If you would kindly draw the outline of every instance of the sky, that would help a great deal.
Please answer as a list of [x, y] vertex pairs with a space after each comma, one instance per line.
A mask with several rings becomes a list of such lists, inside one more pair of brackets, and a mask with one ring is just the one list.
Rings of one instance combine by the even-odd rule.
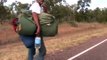
[[[107, 0], [92, 0], [90, 5], [90, 9], [95, 9], [97, 7], [102, 8], [106, 7], [107, 9]], [[66, 1], [69, 5], [76, 4], [78, 0], [66, 0]], [[19, 1], [23, 3], [32, 3], [32, 0], [18, 0], [16, 1]], [[17, 0], [15, 0], [7, 0], [6, 6], [7, 5], [8, 5], [15, 1]]]
[[[106, 7], [107, 9], [107, 0], [91, 0], [90, 9], [95, 9], [97, 7], [102, 8]], [[75, 3], [77, 3], [78, 0], [71, 0], [73, 1], [69, 0], [65, 0], [71, 5]]]

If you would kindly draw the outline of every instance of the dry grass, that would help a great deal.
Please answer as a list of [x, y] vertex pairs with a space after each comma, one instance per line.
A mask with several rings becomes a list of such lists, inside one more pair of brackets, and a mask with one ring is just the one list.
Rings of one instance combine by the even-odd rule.
[[[94, 29], [90, 29], [86, 31], [84, 30], [77, 33], [73, 33], [72, 35], [72, 31], [71, 33], [69, 29], [69, 34], [67, 34], [64, 36], [59, 37], [61, 36], [59, 36], [52, 39], [46, 40], [45, 39], [45, 43], [47, 50], [47, 54], [53, 53], [53, 54], [57, 51], [62, 51], [67, 48], [74, 46], [80, 45], [80, 44], [85, 42], [90, 38], [95, 36], [98, 37], [102, 36], [106, 34], [107, 34], [106, 30], [107, 32], [107, 30], [106, 26], [101, 26], [98, 28], [96, 28], [97, 24], [95, 26], [94, 24]], [[24, 45], [23, 47], [23, 43], [13, 43], [13, 44], [2, 46], [0, 46], [0, 60], [27, 60], [27, 49], [26, 49]], [[61, 30], [64, 34], [65, 34], [64, 31], [65, 30]], [[93, 25], [90, 26], [93, 27]], [[61, 35], [61, 34], [62, 33], [58, 34]], [[75, 30], [77, 29], [72, 29]], [[62, 26], [63, 28], [63, 25]]]
[[[55, 51], [64, 51], [62, 50], [68, 47], [76, 46], [80, 44], [85, 42], [92, 37], [99, 37], [104, 35], [107, 34], [106, 30], [107, 32], [107, 28], [105, 28], [103, 29], [92, 30], [90, 31], [81, 33], [75, 34], [72, 36], [68, 36], [60, 38], [54, 39], [47, 41], [46, 40], [46, 44], [48, 51], [48, 53], [55, 53]], [[52, 43], [49, 43], [50, 42]]]
[[10, 45], [6, 46], [8, 47], [3, 47], [6, 49], [0, 49], [0, 60], [22, 60], [20, 59], [24, 60], [28, 60], [26, 58], [27, 52], [25, 51], [27, 51], [24, 46], [23, 48], [23, 45], [15, 44], [16, 45], [12, 44], [12, 46]]

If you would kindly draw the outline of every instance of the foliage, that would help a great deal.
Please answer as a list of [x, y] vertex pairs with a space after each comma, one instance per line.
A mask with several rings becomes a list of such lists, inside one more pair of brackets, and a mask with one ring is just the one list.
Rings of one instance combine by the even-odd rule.
[[83, 13], [79, 12], [79, 14], [77, 11], [76, 16], [76, 21], [81, 22], [93, 22], [106, 23], [107, 21], [107, 8], [99, 9], [101, 8], [97, 8], [94, 10], [89, 10], [85, 13]]
[[88, 3], [91, 3], [91, 0], [78, 0], [77, 5], [77, 10], [82, 11], [80, 12], [85, 12], [89, 9], [86, 7], [90, 7], [90, 4]]
[[27, 9], [29, 4], [23, 4], [20, 2], [16, 2], [18, 1], [14, 2], [13, 2], [10, 9], [11, 9], [11, 11], [13, 15], [13, 17], [17, 16], [20, 12], [21, 13], [22, 8], [23, 9]]
[[[53, 14], [60, 23], [62, 22], [66, 22], [64, 21], [71, 23], [71, 24], [75, 24], [77, 22], [95, 22], [106, 23], [107, 21], [107, 8], [102, 8], [104, 9], [97, 8], [93, 10], [86, 8], [88, 6], [89, 8], [91, 1], [92, 0], [79, 0], [78, 3], [78, 4], [71, 5], [71, 6], [67, 4], [65, 0], [45, 0], [45, 3], [48, 9], [48, 13]], [[17, 12], [17, 14], [20, 13], [21, 8], [22, 9], [27, 9], [29, 4], [22, 4], [21, 2], [17, 2], [17, 1], [13, 3], [9, 6], [8, 7], [3, 5], [4, 4], [0, 4], [0, 18], [1, 22], [3, 19], [3, 21], [7, 19], [10, 19], [16, 16], [15, 15], [13, 8], [14, 8], [13, 6], [17, 7], [17, 9], [15, 9]], [[64, 6], [62, 3], [63, 1], [65, 4]], [[79, 9], [80, 11], [78, 12], [77, 10]]]
[[0, 20], [1, 22], [8, 18], [9, 18], [10, 10], [9, 12], [8, 7], [4, 6], [1, 4], [0, 5]]

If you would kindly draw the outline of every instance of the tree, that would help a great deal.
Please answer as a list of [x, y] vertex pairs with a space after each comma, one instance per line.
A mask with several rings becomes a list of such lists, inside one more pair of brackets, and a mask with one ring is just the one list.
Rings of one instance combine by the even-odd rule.
[[6, 2], [8, 1], [6, 0], [0, 0], [0, 4], [2, 4], [2, 5]]
[[7, 13], [10, 11], [7, 11], [5, 6], [1, 5], [0, 6], [0, 21], [2, 25], [2, 22], [6, 19], [7, 15]]
[[11, 9], [11, 13], [13, 14], [13, 17], [17, 17], [18, 14], [20, 14], [22, 9], [27, 9], [29, 4], [25, 3], [27, 4], [23, 4], [20, 2], [16, 1], [14, 2], [13, 2], [10, 9]]
[[77, 10], [84, 12], [85, 12], [89, 9], [86, 7], [90, 7], [91, 0], [78, 0], [77, 5], [77, 7], [78, 5]]
[[49, 12], [51, 13], [56, 5], [58, 5], [58, 2], [60, 6], [61, 4], [61, 2], [64, 1], [65, 3], [65, 0], [45, 0], [45, 3], [47, 7]]

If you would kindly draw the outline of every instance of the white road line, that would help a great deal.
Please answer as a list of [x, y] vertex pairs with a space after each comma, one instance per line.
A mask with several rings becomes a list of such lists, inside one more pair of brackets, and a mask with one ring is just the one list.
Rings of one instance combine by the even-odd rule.
[[107, 41], [107, 39], [104, 40], [97, 44], [83, 51], [72, 57], [66, 60], [72, 60], [76, 58], [85, 53], [98, 46]]

